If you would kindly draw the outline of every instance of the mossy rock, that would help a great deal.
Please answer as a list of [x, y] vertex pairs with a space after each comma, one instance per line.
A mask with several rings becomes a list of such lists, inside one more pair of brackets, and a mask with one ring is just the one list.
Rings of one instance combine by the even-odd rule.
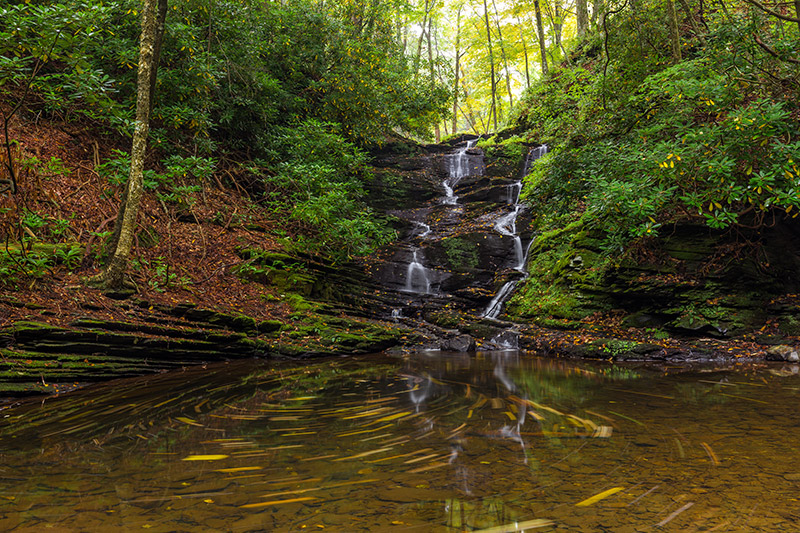
[[446, 309], [442, 309], [429, 312], [424, 315], [425, 320], [430, 323], [445, 329], [457, 329], [470, 321], [469, 319], [465, 314], [455, 310]]

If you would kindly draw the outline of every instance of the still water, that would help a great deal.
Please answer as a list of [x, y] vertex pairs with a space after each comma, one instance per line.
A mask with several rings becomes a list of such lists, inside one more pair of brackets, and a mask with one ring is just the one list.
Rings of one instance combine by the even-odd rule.
[[616, 366], [534, 358], [511, 352], [462, 355], [432, 354], [405, 358], [380, 355], [313, 362], [305, 366], [269, 362], [245, 361], [110, 383], [0, 410], [0, 531], [116, 531], [181, 532], [212, 531], [615, 531], [799, 531], [800, 523], [800, 433], [798, 426], [800, 379], [796, 367], [670, 369], [641, 366]]

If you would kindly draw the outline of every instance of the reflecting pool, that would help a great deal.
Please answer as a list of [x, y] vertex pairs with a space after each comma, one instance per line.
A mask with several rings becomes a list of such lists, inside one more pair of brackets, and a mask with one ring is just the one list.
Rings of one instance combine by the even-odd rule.
[[222, 531], [613, 531], [797, 531], [800, 521], [800, 435], [797, 411], [800, 383], [797, 366], [677, 369], [540, 359], [511, 351], [461, 355], [435, 353], [405, 357], [378, 355], [307, 362], [306, 366], [270, 361], [244, 361], [108, 383], [53, 398], [26, 402], [0, 410], [0, 527], [1, 531], [128, 531], [171, 532]]

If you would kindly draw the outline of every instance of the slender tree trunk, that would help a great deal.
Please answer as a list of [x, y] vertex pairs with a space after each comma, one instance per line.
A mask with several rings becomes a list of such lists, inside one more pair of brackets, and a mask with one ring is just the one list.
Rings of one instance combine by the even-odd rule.
[[505, 44], [502, 36], [502, 32], [500, 23], [500, 19], [495, 0], [492, 0], [495, 13], [495, 20], [498, 31], [498, 38], [501, 51], [501, 55], [504, 65], [506, 77], [506, 86], [509, 99], [509, 111], [513, 106], [513, 98], [510, 80], [510, 70], [508, 64], [507, 55], [505, 49]]
[[458, 6], [457, 15], [457, 26], [456, 31], [455, 54], [454, 76], [453, 95], [453, 105], [452, 128], [454, 134], [457, 130], [457, 116], [459, 91], [460, 73], [460, 66], [461, 52], [460, 48], [461, 26], [461, 15], [463, 4]]
[[541, 70], [543, 77], [547, 75], [548, 71], [547, 56], [547, 50], [543, 26], [540, 4], [539, 0], [534, 0], [534, 4], [538, 37], [541, 55]]
[[555, 2], [553, 6], [554, 11], [552, 19], [552, 28], [555, 41], [557, 48], [563, 50], [562, 43], [563, 22], [562, 17], [561, 7], [559, 3]]
[[[168, 9], [168, 0], [157, 0], [158, 4], [156, 9], [155, 30], [155, 35], [153, 47], [153, 56], [152, 65], [149, 76], [149, 85], [150, 89], [149, 98], [149, 108], [151, 112], [153, 108], [155, 92], [157, 81], [157, 76], [158, 68], [165, 29], [165, 22]], [[119, 209], [110, 241], [108, 242], [107, 249], [108, 253], [112, 253], [117, 248], [128, 203], [128, 186], [122, 192]]]
[[705, 45], [705, 38], [703, 32], [698, 24], [697, 19], [693, 10], [686, 0], [679, 0], [681, 7], [686, 14], [692, 27], [693, 32], [698, 40], [702, 45]]
[[[794, 1], [795, 11], [795, 18], [800, 19], [800, 0], [796, 0]], [[800, 34], [800, 21], [799, 19], [797, 23], [798, 27], [798, 31]]]
[[[150, 75], [150, 87], [149, 102], [150, 110], [153, 110], [153, 102], [156, 89], [157, 75], [165, 29], [165, 22], [168, 9], [168, 0], [158, 0], [156, 21], [155, 36], [153, 52], [152, 69]], [[209, 45], [211, 42], [211, 37], [209, 34]]]
[[484, 16], [487, 35], [487, 39], [490, 62], [491, 78], [491, 83], [492, 105], [491, 112], [493, 119], [494, 131], [497, 131], [497, 110], [496, 83], [495, 70], [492, 45], [491, 30], [488, 14], [488, 8], [486, 0], [483, 0], [484, 8]]
[[425, 0], [425, 5], [423, 19], [421, 26], [421, 33], [418, 42], [417, 53], [415, 59], [415, 73], [417, 73], [419, 69], [419, 64], [421, 57], [422, 45], [425, 37], [427, 24], [427, 20], [430, 7], [429, 0]]
[[[431, 86], [435, 86], [435, 74], [433, 57], [432, 34], [432, 16], [428, 19], [427, 42], [429, 63], [431, 80]], [[437, 121], [434, 128], [435, 132], [435, 142], [438, 144], [441, 140], [441, 134], [439, 122]]]
[[673, 0], [666, 0], [666, 5], [667, 9], [670, 33], [670, 39], [673, 59], [676, 63], [682, 60], [682, 54], [679, 29], [676, 9]]
[[526, 88], [530, 89], [530, 78], [529, 59], [526, 41], [523, 31], [524, 29], [521, 18], [517, 14], [517, 20], [520, 36], [520, 40], [523, 48], [525, 64]]
[[589, 17], [587, 0], [576, 0], [576, 18], [577, 34], [579, 38], [585, 37], [588, 29], [589, 21]]
[[114, 253], [108, 266], [101, 278], [106, 287], [114, 289], [122, 288], [133, 244], [139, 205], [143, 191], [143, 174], [149, 125], [152, 77], [154, 56], [156, 46], [157, 26], [156, 0], [144, 0], [142, 12], [142, 29], [140, 44], [137, 83], [137, 100], [135, 126], [132, 142], [130, 176], [127, 184], [125, 204], [118, 216], [120, 228], [119, 236]]
[[604, 9], [604, 4], [603, 0], [593, 0], [593, 7], [591, 17], [591, 25], [596, 31], [598, 28], [599, 20], [603, 19], [602, 18], [602, 12]]

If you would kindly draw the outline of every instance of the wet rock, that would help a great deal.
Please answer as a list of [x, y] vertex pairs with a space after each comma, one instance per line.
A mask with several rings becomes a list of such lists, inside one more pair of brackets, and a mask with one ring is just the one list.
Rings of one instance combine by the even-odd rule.
[[444, 340], [441, 345], [441, 349], [446, 351], [461, 352], [474, 351], [476, 346], [475, 339], [469, 335], [464, 334]]
[[787, 345], [776, 345], [778, 346], [773, 346], [768, 349], [766, 358], [773, 361], [777, 361], [800, 362], [800, 353], [798, 352], [798, 348]]
[[500, 333], [492, 337], [490, 341], [482, 346], [483, 349], [492, 350], [496, 350], [515, 349], [519, 347], [519, 338], [520, 336], [518, 332], [513, 330], [505, 330]]

